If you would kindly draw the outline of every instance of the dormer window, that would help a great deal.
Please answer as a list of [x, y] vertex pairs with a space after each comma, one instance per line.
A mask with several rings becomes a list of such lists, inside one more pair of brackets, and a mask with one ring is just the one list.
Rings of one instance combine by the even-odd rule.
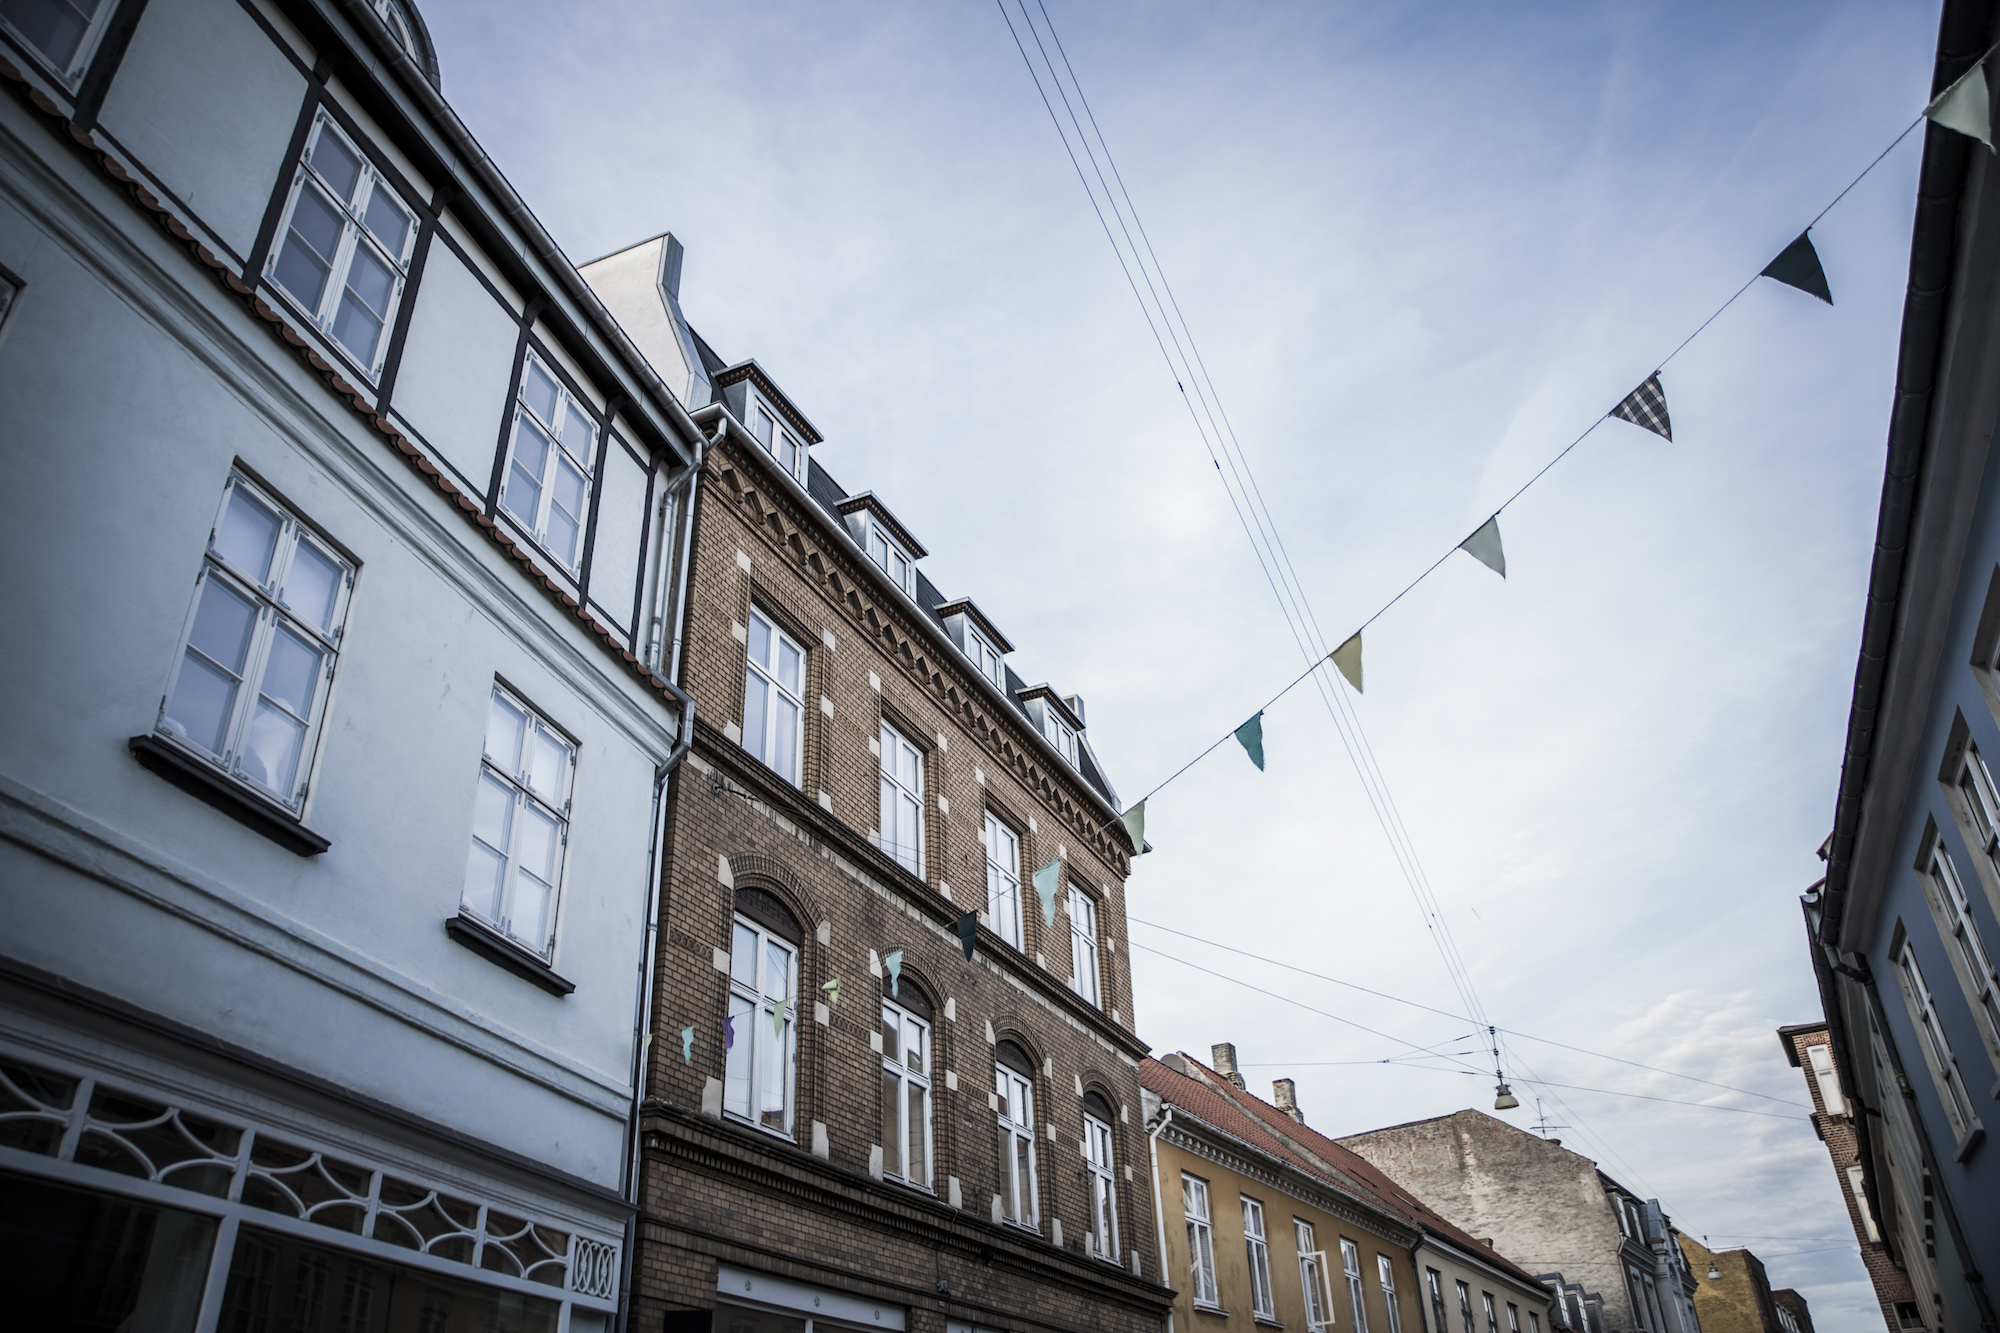
[[776, 458], [782, 468], [795, 478], [799, 476], [804, 450], [794, 435], [776, 420], [774, 414], [759, 402], [753, 410], [753, 432], [764, 448]]
[[943, 622], [951, 639], [962, 651], [978, 673], [1004, 693], [1008, 688], [1004, 655], [1012, 650], [1012, 646], [968, 598], [960, 598], [936, 606], [936, 613]]
[[371, 6], [383, 21], [404, 51], [413, 57], [420, 58], [412, 31], [412, 24], [402, 5], [395, 0], [372, 0]]
[[997, 688], [1005, 689], [1005, 669], [1001, 654], [977, 628], [967, 624], [965, 631], [965, 651], [977, 671], [995, 684]]
[[1078, 767], [1077, 733], [1051, 709], [1044, 712], [1044, 725], [1045, 735], [1073, 768]]
[[871, 523], [866, 548], [869, 558], [887, 573], [892, 581], [907, 594], [912, 593], [912, 561], [879, 524]]
[[1045, 683], [1025, 689], [1018, 695], [1022, 707], [1032, 725], [1036, 726], [1071, 768], [1081, 772], [1080, 754], [1083, 725], [1083, 701], [1079, 696], [1061, 697]]

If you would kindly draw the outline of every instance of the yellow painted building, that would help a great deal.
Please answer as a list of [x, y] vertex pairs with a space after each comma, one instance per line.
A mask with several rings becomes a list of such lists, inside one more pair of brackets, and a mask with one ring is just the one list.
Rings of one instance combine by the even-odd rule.
[[1553, 1333], [1563, 1324], [1551, 1321], [1550, 1290], [1531, 1275], [1436, 1215], [1353, 1153], [1305, 1126], [1286, 1082], [1277, 1085], [1282, 1107], [1249, 1095], [1235, 1073], [1232, 1047], [1215, 1051], [1227, 1075], [1179, 1053], [1144, 1062], [1140, 1070], [1154, 1182], [1156, 1241], [1167, 1267], [1163, 1279], [1177, 1290], [1172, 1333]]

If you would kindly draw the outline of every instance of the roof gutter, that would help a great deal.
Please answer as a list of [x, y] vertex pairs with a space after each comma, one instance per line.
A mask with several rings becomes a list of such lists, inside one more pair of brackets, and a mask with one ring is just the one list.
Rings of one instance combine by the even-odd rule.
[[[1947, 314], [1961, 196], [1969, 160], [1968, 138], [1930, 123], [1926, 131], [1883, 488], [1856, 676], [1836, 804], [1819, 940], [1830, 947], [1840, 938], [1862, 809], [1879, 735], [1880, 713], [1904, 587], [1905, 565], [1920, 477], [1927, 450], [1940, 346]], [[1992, 0], [1947, 0], [1943, 14], [1932, 88], [1933, 96], [1958, 78], [1986, 47]]]
[[701, 434], [688, 412], [583, 279], [414, 60], [402, 47], [366, 0], [333, 0], [349, 21], [368, 34], [384, 60], [470, 168], [476, 179], [493, 197], [567, 295], [586, 312], [625, 363], [625, 369], [641, 384], [657, 409], [684, 436], [680, 444], [684, 460], [691, 461], [690, 446]]

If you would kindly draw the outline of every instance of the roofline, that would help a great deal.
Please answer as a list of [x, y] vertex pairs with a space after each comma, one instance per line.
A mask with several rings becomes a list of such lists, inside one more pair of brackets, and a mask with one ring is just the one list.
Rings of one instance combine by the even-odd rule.
[[1776, 1028], [1776, 1034], [1780, 1041], [1791, 1067], [1798, 1068], [1802, 1067], [1796, 1046], [1791, 1038], [1795, 1036], [1823, 1031], [1830, 1032], [1830, 1025], [1823, 1019], [1816, 1022], [1786, 1025]]
[[824, 437], [753, 357], [726, 367], [713, 376], [713, 385], [719, 389], [746, 380], [751, 381], [770, 400], [796, 429], [808, 437], [806, 441], [808, 447], [823, 442]]
[[1079, 733], [1085, 730], [1085, 724], [1074, 712], [1053, 686], [1045, 681], [1025, 688], [1018, 692], [1018, 697], [1024, 700], [1034, 697], [1041, 697], [1045, 696], [1055, 704], [1064, 719]]
[[906, 547], [913, 561], [923, 559], [929, 552], [871, 490], [853, 493], [837, 503], [835, 507], [843, 516], [854, 510], [865, 509], [885, 524], [902, 545]]

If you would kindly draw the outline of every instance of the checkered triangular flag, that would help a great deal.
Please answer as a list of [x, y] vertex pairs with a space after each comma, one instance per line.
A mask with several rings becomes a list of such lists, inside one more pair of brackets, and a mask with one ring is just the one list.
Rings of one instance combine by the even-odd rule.
[[1654, 432], [1672, 442], [1671, 426], [1665, 397], [1656, 371], [1608, 414]]

